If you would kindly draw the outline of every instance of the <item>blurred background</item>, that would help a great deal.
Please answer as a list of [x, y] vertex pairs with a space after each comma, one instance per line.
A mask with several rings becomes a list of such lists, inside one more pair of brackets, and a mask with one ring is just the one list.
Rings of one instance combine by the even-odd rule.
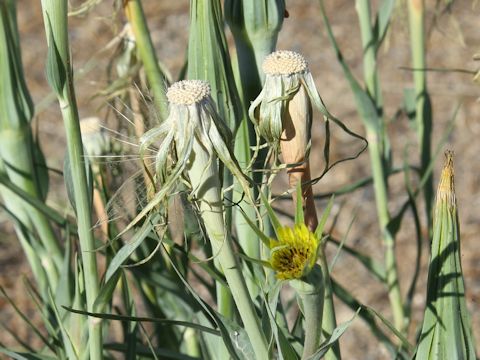
[[[478, 246], [480, 229], [480, 84], [473, 81], [473, 73], [480, 65], [472, 59], [480, 50], [480, 2], [467, 0], [451, 1], [427, 0], [427, 65], [433, 69], [463, 69], [471, 72], [428, 71], [428, 85], [433, 106], [433, 148], [437, 144], [457, 109], [455, 128], [445, 147], [455, 151], [456, 191], [459, 209], [462, 245], [462, 261], [466, 285], [467, 305], [472, 316], [475, 338], [480, 344], [480, 251]], [[363, 127], [357, 115], [352, 94], [326, 36], [318, 3], [311, 0], [287, 0], [288, 17], [280, 34], [277, 48], [298, 51], [306, 57], [318, 88], [329, 110], [354, 131], [362, 133]], [[70, 36], [80, 117], [104, 116], [105, 99], [91, 97], [108, 85], [106, 68], [114, 51], [106, 46], [122, 29], [122, 14], [116, 10], [116, 1], [102, 1], [86, 16], [70, 18]], [[39, 1], [19, 0], [18, 17], [26, 80], [36, 106], [35, 126], [50, 167], [62, 170], [66, 147], [62, 122], [55, 99], [50, 92], [45, 76], [46, 44]], [[416, 136], [405, 115], [397, 111], [402, 105], [404, 88], [413, 86], [412, 72], [403, 68], [411, 65], [406, 1], [398, 0], [390, 30], [379, 54], [379, 66], [387, 119], [392, 119], [387, 128], [391, 138], [395, 166], [402, 166], [405, 145], [412, 145], [410, 163], [417, 163]], [[189, 1], [144, 0], [143, 4], [159, 59], [175, 81], [179, 77], [186, 55], [189, 21]], [[336, 238], [341, 238], [347, 234], [346, 243], [382, 262], [382, 244], [378, 229], [373, 190], [366, 187], [348, 195], [337, 197], [330, 226]], [[39, 316], [25, 293], [22, 277], [31, 277], [29, 268], [6, 215], [0, 212], [0, 283], [23, 311], [40, 324]], [[351, 256], [341, 253], [331, 276], [348, 289], [362, 302], [389, 316], [390, 312], [386, 291]], [[362, 52], [357, 15], [352, 0], [325, 1], [333, 29], [346, 60], [358, 78], [362, 77]], [[345, 359], [386, 359], [388, 355], [369, 332], [362, 320], [358, 319], [341, 339], [342, 351]], [[314, 186], [314, 193], [325, 193], [368, 176], [370, 169], [368, 154], [364, 152], [359, 159], [338, 165]], [[416, 248], [413, 220], [408, 213], [397, 238], [397, 256], [401, 279], [401, 289], [405, 292], [411, 279]], [[429, 254], [428, 243], [423, 243], [422, 269], [413, 306], [414, 318], [408, 337], [413, 338], [422, 316], [426, 291], [426, 272]], [[312, 177], [319, 176], [322, 170], [323, 125], [321, 117], [316, 114], [313, 125], [313, 147], [311, 153]], [[15, 329], [21, 339], [27, 342], [33, 341], [28, 329], [4, 299], [0, 296], [0, 321]], [[402, 174], [390, 178], [390, 209], [394, 214], [406, 199]], [[353, 155], [359, 144], [335, 131], [331, 149], [336, 158]], [[48, 202], [60, 209], [68, 205], [61, 176], [52, 175]], [[353, 316], [351, 311], [337, 301], [337, 321], [342, 322]], [[274, 184], [279, 193], [286, 190], [287, 183], [281, 175]], [[7, 346], [14, 344], [14, 340], [4, 333], [0, 337], [2, 343]], [[443, 162], [440, 155], [435, 168], [435, 185]], [[336, 248], [327, 247], [330, 260], [335, 254]], [[326, 203], [319, 199], [317, 206], [320, 212]]]

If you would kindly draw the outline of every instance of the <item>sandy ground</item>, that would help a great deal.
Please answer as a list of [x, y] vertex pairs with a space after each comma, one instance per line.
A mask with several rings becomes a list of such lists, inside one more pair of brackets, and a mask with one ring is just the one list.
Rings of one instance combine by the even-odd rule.
[[[456, 187], [460, 213], [462, 244], [462, 259], [467, 292], [467, 305], [472, 315], [476, 340], [480, 340], [480, 267], [480, 252], [475, 241], [480, 228], [479, 172], [480, 103], [475, 101], [480, 95], [480, 86], [473, 84], [468, 74], [430, 72], [428, 82], [434, 110], [433, 144], [437, 144], [455, 108], [460, 104], [454, 132], [449, 138], [447, 147], [455, 151]], [[355, 110], [353, 98], [326, 37], [317, 2], [308, 0], [288, 1], [289, 18], [285, 20], [278, 44], [278, 49], [290, 49], [303, 53], [308, 60], [317, 85], [329, 109], [355, 131], [364, 132]], [[434, 1], [428, 1], [427, 25], [431, 30], [428, 42], [428, 66], [438, 68], [477, 68], [471, 57], [480, 50], [479, 3], [475, 8], [470, 0], [455, 1], [451, 14], [439, 15], [433, 9]], [[94, 69], [86, 73], [82, 72], [88, 60], [107, 44], [116, 32], [111, 2], [103, 2], [89, 17], [71, 19], [70, 35], [75, 69], [81, 76], [76, 84], [81, 117], [94, 115], [98, 102], [88, 100], [94, 92], [105, 85], [106, 78], [104, 70], [109, 54], [98, 55]], [[188, 1], [150, 1], [144, 1], [158, 56], [176, 78], [185, 57], [189, 23]], [[412, 86], [412, 74], [399, 68], [410, 65], [407, 13], [404, 1], [399, 1], [391, 31], [379, 55], [380, 76], [386, 105], [386, 117], [391, 119], [401, 102], [404, 87]], [[338, 217], [333, 233], [338, 237], [345, 235], [354, 215], [354, 221], [347, 239], [348, 244], [383, 262], [372, 188], [367, 188], [338, 199], [333, 212]], [[41, 102], [50, 92], [44, 76], [45, 42], [39, 2], [18, 1], [19, 21], [26, 78], [35, 103]], [[30, 277], [29, 269], [5, 215], [0, 213], [0, 283], [28, 316], [39, 321], [18, 277]], [[390, 316], [386, 291], [353, 258], [341, 254], [332, 275], [364, 303]], [[333, 29], [347, 61], [360, 79], [362, 70], [360, 41], [356, 14], [352, 0], [326, 1]], [[36, 123], [50, 167], [62, 168], [65, 141], [59, 113], [54, 103], [37, 114]], [[357, 320], [340, 342], [345, 359], [387, 359], [387, 354], [375, 340], [361, 320]], [[327, 192], [369, 175], [369, 159], [366, 153], [356, 161], [340, 165], [313, 188], [317, 192]], [[408, 213], [397, 241], [397, 252], [403, 293], [405, 293], [412, 275], [412, 260], [416, 251], [412, 218]], [[408, 158], [418, 164], [415, 135], [405, 118], [401, 117], [388, 125], [394, 152], [394, 165], [401, 166], [404, 146], [409, 142], [413, 146]], [[423, 312], [429, 244], [423, 246], [422, 271], [414, 300], [414, 322], [409, 335], [412, 339]], [[0, 322], [14, 328], [22, 339], [35, 344], [33, 336], [4, 300], [0, 297]], [[394, 213], [405, 200], [402, 176], [393, 176], [390, 182], [390, 209]], [[314, 174], [322, 168], [320, 146], [323, 134], [320, 117], [314, 121], [314, 145], [311, 157]], [[334, 156], [344, 156], [353, 152], [355, 144], [338, 132], [333, 140]], [[61, 179], [53, 177], [49, 201], [64, 205], [66, 200]], [[352, 313], [341, 304], [336, 303], [339, 323], [348, 320]], [[8, 346], [15, 343], [12, 337], [1, 331], [0, 341]], [[439, 160], [435, 168], [436, 180], [443, 161]], [[281, 177], [276, 185], [280, 191], [285, 184]], [[328, 256], [333, 256], [334, 248], [329, 249]], [[325, 203], [318, 202], [319, 211]]]

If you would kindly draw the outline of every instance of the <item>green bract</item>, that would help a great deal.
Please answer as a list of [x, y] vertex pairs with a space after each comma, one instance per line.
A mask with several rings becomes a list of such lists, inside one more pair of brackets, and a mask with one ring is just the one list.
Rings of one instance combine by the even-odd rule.
[[476, 359], [474, 343], [471, 331], [469, 317], [465, 301], [465, 288], [460, 258], [460, 235], [457, 208], [454, 189], [453, 152], [447, 152], [445, 165], [443, 169], [437, 191], [436, 205], [434, 211], [434, 223], [428, 279], [426, 308], [416, 356], [417, 360], [427, 360]]

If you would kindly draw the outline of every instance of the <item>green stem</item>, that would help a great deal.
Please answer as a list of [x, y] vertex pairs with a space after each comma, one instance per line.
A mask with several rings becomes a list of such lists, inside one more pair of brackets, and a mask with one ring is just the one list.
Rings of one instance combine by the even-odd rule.
[[368, 93], [375, 104], [378, 114], [380, 120], [375, 132], [371, 130], [367, 129], [367, 138], [369, 142], [369, 151], [372, 169], [378, 219], [383, 239], [385, 251], [386, 273], [386, 279], [389, 298], [393, 314], [395, 326], [402, 331], [404, 330], [404, 312], [400, 289], [395, 253], [395, 241], [394, 236], [388, 228], [388, 225], [391, 219], [388, 208], [388, 185], [386, 175], [388, 171], [388, 155], [386, 149], [388, 142], [388, 138], [385, 129], [385, 125], [382, 119], [383, 108], [376, 59], [377, 48], [378, 44], [374, 38], [371, 20], [371, 9], [370, 0], [356, 0], [356, 8], [359, 19], [362, 39], [363, 51], [363, 56], [364, 78]]
[[224, 207], [220, 192], [221, 185], [216, 161], [200, 143], [195, 138], [192, 156], [195, 160], [190, 162], [188, 173], [192, 186], [196, 191], [195, 197], [202, 200], [198, 204], [200, 213], [211, 244], [213, 254], [220, 264], [243, 323], [258, 360], [269, 359], [267, 342], [240, 268], [233, 249], [233, 242], [229, 231], [224, 222]]
[[316, 265], [308, 275], [306, 279], [300, 280], [292, 280], [290, 283], [297, 293], [301, 302], [300, 304], [304, 317], [305, 335], [302, 359], [307, 359], [317, 351], [321, 342], [322, 328], [322, 323], [324, 296], [324, 286], [322, 272], [321, 268], [317, 265]]
[[404, 329], [404, 312], [400, 289], [395, 253], [395, 243], [393, 235], [387, 226], [391, 220], [388, 208], [388, 197], [384, 169], [382, 162], [382, 154], [379, 145], [378, 135], [367, 131], [367, 138], [369, 142], [369, 152], [371, 161], [375, 195], [376, 199], [377, 214], [385, 248], [386, 284], [388, 288], [388, 293], [394, 319], [395, 326], [402, 332]]
[[380, 111], [382, 106], [382, 100], [378, 74], [377, 69], [377, 63], [376, 59], [377, 45], [373, 33], [371, 22], [371, 15], [370, 0], [356, 0], [356, 8], [359, 18], [362, 42], [363, 56], [363, 64], [364, 78], [368, 93], [375, 102], [377, 111]]
[[160, 68], [145, 17], [140, 0], [124, 0], [124, 8], [126, 16], [132, 27], [141, 60], [154, 97], [154, 102], [161, 120], [166, 119], [168, 115], [168, 109], [166, 95], [166, 80]]
[[[431, 160], [431, 141], [432, 119], [432, 110], [429, 96], [427, 88], [426, 71], [413, 71], [416, 105], [416, 129], [418, 137], [421, 154], [421, 175], [423, 176], [427, 169]], [[425, 13], [423, 0], [408, 0], [412, 61], [412, 67], [415, 69], [423, 69], [427, 68], [425, 54], [425, 42], [424, 21]], [[427, 220], [429, 232], [431, 232], [432, 220], [432, 212], [434, 188], [432, 174], [428, 178], [424, 188], [424, 195]]]
[[[188, 63], [187, 78], [205, 80], [210, 84], [212, 98], [216, 103], [219, 115], [234, 134], [240, 122], [242, 110], [235, 83], [231, 81], [233, 74], [225, 36], [221, 0], [199, 0], [191, 2], [190, 8], [190, 28], [188, 48]], [[229, 289], [217, 281], [216, 290], [218, 309], [221, 314], [230, 319], [234, 318], [234, 303]], [[231, 189], [234, 179], [229, 170], [225, 167], [223, 181], [224, 189]], [[230, 229], [232, 224], [232, 205], [225, 209], [225, 223]], [[224, 193], [225, 199], [232, 200], [233, 190]], [[217, 259], [213, 262], [218, 269], [222, 268]]]
[[[233, 207], [234, 225], [239, 243], [246, 255], [257, 260], [261, 258], [260, 245], [260, 241], [258, 241], [258, 237], [250, 226], [246, 222], [238, 207]], [[238, 130], [234, 150], [235, 156], [240, 164], [248, 164], [251, 159], [250, 150], [249, 131], [248, 127], [249, 120], [245, 118], [242, 121]], [[249, 270], [245, 269], [245, 276], [248, 289], [253, 299], [257, 298], [260, 292], [258, 286]], [[242, 209], [249, 219], [255, 219], [257, 215], [252, 205], [242, 202]], [[241, 200], [242, 189], [239, 183], [235, 181], [235, 190], [233, 193], [235, 197], [233, 200], [235, 203]]]
[[[333, 299], [333, 293], [329, 270], [325, 254], [323, 250], [319, 254], [320, 258], [322, 271], [324, 275], [324, 282], [325, 288], [324, 301], [323, 316], [322, 327], [323, 337], [326, 339], [330, 337], [337, 326], [337, 324]], [[325, 360], [337, 360], [341, 359], [340, 347], [337, 340], [332, 346], [325, 355]]]
[[[228, 287], [217, 281], [215, 285], [216, 289], [217, 308], [219, 313], [229, 319], [234, 319], [234, 305], [231, 292]], [[223, 273], [223, 269], [221, 263], [218, 259], [214, 259], [214, 264], [216, 269], [221, 273]]]
[[[240, 77], [242, 99], [245, 106], [244, 113], [248, 114], [248, 105], [258, 96], [262, 89], [262, 81], [265, 75], [260, 70], [264, 58], [274, 50], [276, 41], [271, 40], [257, 41], [256, 45], [251, 42], [249, 38], [242, 33], [233, 32], [237, 51], [238, 68]], [[244, 143], [235, 148], [235, 155], [240, 155], [245, 161], [245, 163], [249, 163], [251, 158], [250, 147], [257, 145], [257, 136], [255, 132], [254, 125], [249, 119], [247, 118], [243, 120], [238, 131], [237, 141]], [[252, 229], [247, 225], [238, 233], [239, 237], [239, 242], [248, 256], [259, 259], [260, 258], [266, 259], [262, 255], [266, 255], [267, 249], [263, 247], [260, 241], [252, 242], [252, 239], [258, 239], [258, 237], [252, 233]], [[267, 149], [259, 151], [255, 162], [252, 167], [252, 179], [257, 184], [263, 184], [266, 176], [263, 170], [267, 153]], [[272, 237], [274, 232], [268, 218], [263, 219], [264, 227], [264, 233]], [[253, 215], [252, 219], [256, 217], [255, 211], [252, 208], [252, 206], [246, 206], [247, 216]], [[254, 196], [258, 198], [258, 189], [254, 188]], [[261, 205], [260, 206], [260, 213], [266, 213]], [[242, 154], [245, 150], [249, 152], [248, 154]], [[253, 283], [250, 287], [257, 287]], [[236, 227], [238, 232], [239, 226]]]
[[[244, 111], [245, 117], [241, 122], [237, 131], [234, 152], [236, 157], [240, 164], [246, 164], [250, 163], [252, 156], [250, 148], [257, 142], [255, 131], [252, 123], [248, 118], [248, 106], [261, 91], [262, 85], [259, 70], [260, 68], [257, 62], [257, 58], [267, 56], [269, 50], [262, 51], [263, 55], [257, 54], [253, 45], [245, 34], [241, 31], [237, 29], [234, 33], [234, 38], [237, 51], [237, 68], [239, 94], [244, 105]], [[246, 255], [255, 259], [261, 259], [261, 244], [258, 237], [249, 225], [244, 220], [243, 215], [239, 213], [240, 210], [234, 207], [234, 224], [239, 243]], [[255, 298], [259, 295], [259, 289], [257, 284], [248, 273], [246, 277], [247, 286], [252, 297]], [[262, 172], [255, 172], [263, 163], [261, 155], [253, 166], [254, 171], [250, 174], [256, 184], [262, 183]], [[253, 208], [254, 204], [248, 204], [243, 202], [242, 207], [246, 214], [250, 219], [254, 219], [258, 216]], [[238, 194], [242, 193], [240, 185], [235, 182], [235, 195], [234, 202], [242, 200]], [[258, 194], [257, 189], [254, 189], [256, 197]], [[233, 30], [237, 27], [230, 25]]]
[[[91, 211], [88, 186], [86, 177], [85, 166], [83, 159], [83, 148], [80, 133], [78, 114], [75, 97], [72, 85], [70, 96], [66, 99], [59, 99], [67, 137], [67, 147], [71, 168], [78, 226], [78, 234], [80, 242], [81, 253], [84, 272], [87, 307], [88, 311], [95, 312], [94, 303], [98, 295], [99, 289], [99, 283], [97, 269], [96, 254], [92, 230], [91, 215]], [[100, 319], [90, 318], [88, 324], [89, 330], [90, 355], [91, 359], [102, 359], [102, 331]]]
[[[84, 276], [87, 307], [88, 311], [95, 312], [94, 303], [99, 293], [99, 282], [97, 270], [96, 254], [92, 229], [91, 215], [91, 203], [89, 187], [87, 181], [82, 142], [80, 130], [79, 119], [73, 83], [73, 75], [68, 38], [67, 1], [49, 0], [41, 0], [48, 43], [47, 75], [49, 83], [57, 95], [65, 127], [68, 152], [75, 204], [75, 209], [78, 225], [78, 232]], [[90, 355], [91, 360], [102, 359], [102, 331], [101, 320], [94, 318], [89, 318], [88, 324]]]

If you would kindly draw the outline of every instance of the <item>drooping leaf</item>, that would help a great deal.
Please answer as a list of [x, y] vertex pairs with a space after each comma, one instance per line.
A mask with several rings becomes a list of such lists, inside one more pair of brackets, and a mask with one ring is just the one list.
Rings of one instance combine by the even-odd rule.
[[109, 265], [105, 277], [105, 281], [108, 282], [109, 280], [115, 273], [119, 268], [130, 256], [142, 243], [149, 234], [153, 231], [154, 225], [160, 219], [160, 215], [154, 214], [147, 217], [147, 218], [139, 230], [136, 231], [130, 242], [126, 243], [117, 253], [112, 260]]
[[219, 336], [219, 332], [217, 330], [204, 326], [190, 322], [170, 319], [163, 319], [148, 317], [141, 317], [122, 315], [111, 314], [101, 313], [96, 313], [80, 310], [78, 310], [63, 306], [66, 310], [76, 314], [79, 314], [94, 317], [101, 319], [108, 320], [126, 321], [133, 322], [149, 322], [165, 324], [169, 324], [181, 326], [188, 327], [201, 331]]

